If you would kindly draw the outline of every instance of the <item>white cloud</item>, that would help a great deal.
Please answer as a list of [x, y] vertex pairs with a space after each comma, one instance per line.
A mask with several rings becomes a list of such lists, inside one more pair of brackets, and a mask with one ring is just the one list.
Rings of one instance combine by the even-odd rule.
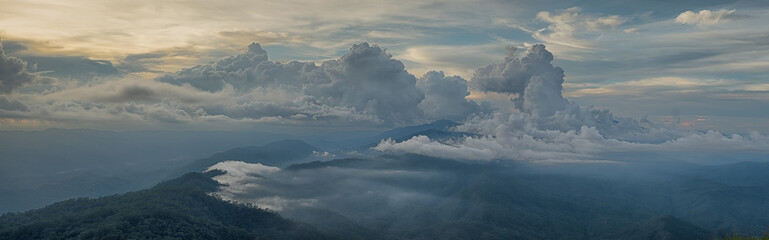
[[[284, 213], [298, 208], [311, 207], [336, 209], [344, 214], [350, 211], [360, 213], [360, 210], [353, 210], [349, 207], [361, 203], [370, 203], [374, 201], [383, 206], [394, 207], [412, 207], [416, 204], [431, 200], [435, 197], [412, 189], [406, 189], [393, 185], [391, 181], [421, 182], [440, 181], [445, 177], [441, 172], [394, 168], [374, 169], [366, 168], [326, 167], [295, 170], [274, 171], [269, 169], [264, 173], [264, 166], [253, 166], [248, 164], [231, 162], [219, 167], [224, 169], [241, 168], [235, 174], [225, 173], [226, 177], [214, 177], [217, 181], [229, 183], [236, 183], [221, 187], [212, 194], [223, 199], [253, 204], [266, 208]], [[381, 214], [387, 214], [390, 208], [385, 208]], [[366, 213], [371, 213], [377, 211], [375, 207]]]
[[512, 100], [518, 110], [540, 117], [547, 117], [552, 115], [557, 111], [565, 109], [568, 102], [561, 95], [564, 78], [563, 68], [552, 66], [553, 55], [545, 49], [544, 45], [539, 44], [533, 46], [520, 56], [516, 55], [517, 48], [508, 48], [508, 55], [503, 63], [490, 65], [477, 69], [472, 79], [472, 86], [479, 91], [512, 94], [516, 95]]
[[236, 194], [243, 193], [259, 189], [260, 187], [258, 183], [260, 179], [280, 171], [280, 169], [276, 167], [266, 166], [259, 163], [248, 163], [240, 161], [222, 161], [208, 168], [205, 172], [217, 170], [223, 171], [225, 173], [214, 177], [212, 179], [225, 186], [216, 193], [221, 197], [227, 199]]
[[432, 71], [427, 73], [417, 81], [417, 86], [425, 92], [425, 99], [420, 102], [419, 106], [423, 111], [426, 117], [430, 119], [445, 119], [457, 121], [461, 121], [474, 114], [488, 111], [489, 109], [484, 109], [475, 102], [466, 98], [469, 94], [466, 80], [458, 76], [445, 76], [443, 72], [438, 72]]
[[594, 48], [594, 46], [589, 39], [596, 37], [589, 34], [599, 34], [604, 31], [612, 30], [625, 23], [627, 19], [618, 15], [602, 16], [597, 16], [581, 13], [582, 9], [578, 7], [572, 7], [563, 11], [558, 14], [554, 14], [546, 11], [539, 12], [535, 18], [548, 24], [547, 28], [543, 28], [532, 32], [532, 37], [545, 43], [554, 48], [561, 46], [570, 48], [574, 50], [588, 50]]
[[[253, 204], [262, 208], [271, 210], [276, 211], [283, 211], [291, 208], [302, 207], [309, 207], [317, 204], [318, 200], [316, 199], [289, 199], [278, 196], [273, 196], [269, 197], [262, 197], [253, 199], [231, 198], [225, 198], [225, 200], [229, 200], [243, 202], [247, 202]], [[216, 196], [222, 197], [220, 194]]]
[[626, 29], [625, 29], [622, 31], [629, 34], [634, 33], [638, 33], [640, 30], [637, 28], [628, 28]]
[[443, 158], [452, 159], [477, 160], [491, 160], [500, 158], [500, 152], [496, 151], [502, 149], [502, 146], [493, 141], [485, 141], [482, 143], [474, 138], [467, 138], [460, 144], [447, 144], [432, 140], [426, 136], [421, 135], [402, 142], [396, 142], [391, 139], [383, 140], [373, 149], [380, 151], [387, 151], [413, 153]]
[[336, 157], [336, 155], [332, 153], [325, 151], [322, 152], [318, 151], [313, 151], [312, 153], [313, 157], [322, 158], [331, 158]]
[[[503, 64], [493, 64], [477, 70], [473, 82], [478, 90], [510, 94], [516, 97], [511, 99], [512, 103], [519, 111], [510, 113], [497, 112], [490, 116], [477, 116], [452, 129], [460, 133], [471, 134], [458, 140], [432, 139], [426, 136], [417, 136], [402, 142], [396, 142], [390, 139], [381, 141], [373, 150], [389, 152], [406, 152], [451, 159], [474, 160], [491, 160], [504, 159], [547, 163], [566, 162], [606, 162], [601, 157], [601, 153], [631, 151], [769, 151], [769, 138], [757, 133], [744, 137], [740, 135], [724, 135], [715, 131], [700, 133], [666, 129], [652, 124], [648, 121], [616, 117], [608, 110], [585, 108], [566, 101], [562, 96], [563, 70], [552, 65], [553, 56], [541, 45], [536, 45], [520, 58], [510, 53]], [[624, 88], [660, 88], [664, 89], [705, 85], [724, 86], [730, 82], [717, 80], [703, 81], [681, 78], [657, 78], [623, 83]], [[547, 79], [547, 84], [539, 83], [535, 79]]]
[[698, 12], [688, 11], [683, 12], [676, 17], [675, 20], [676, 23], [684, 24], [703, 25], [708, 25], [719, 24], [717, 23], [728, 21], [736, 17], [735, 13], [737, 9], [721, 9], [716, 11], [702, 10]]
[[[636, 132], [642, 141], [630, 141], [608, 138], [593, 127], [582, 126], [579, 130], [560, 131], [556, 130], [540, 130], [533, 124], [514, 121], [501, 122], [505, 117], [498, 117], [471, 121], [457, 127], [456, 131], [480, 135], [479, 137], [466, 137], [457, 141], [441, 141], [424, 136], [417, 136], [402, 142], [396, 142], [392, 140], [383, 140], [373, 150], [388, 152], [405, 152], [449, 159], [468, 160], [512, 160], [542, 163], [574, 163], [578, 162], [591, 163], [602, 163], [612, 160], [601, 157], [603, 153], [632, 152], [729, 152], [755, 151], [769, 153], [769, 137], [755, 132], [745, 136], [735, 134], [725, 135], [716, 131], [699, 132], [680, 132], [670, 140], [660, 141], [658, 140], [671, 137], [668, 129], [655, 129], [645, 132]], [[510, 114], [508, 119], [525, 117], [517, 114]], [[657, 143], [644, 141], [655, 136]], [[625, 132], [625, 137], [633, 134]]]

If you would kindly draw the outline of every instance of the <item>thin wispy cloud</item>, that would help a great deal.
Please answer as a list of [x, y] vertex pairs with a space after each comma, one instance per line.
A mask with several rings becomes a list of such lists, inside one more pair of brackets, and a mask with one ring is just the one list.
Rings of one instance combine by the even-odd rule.
[[720, 23], [725, 22], [738, 17], [735, 9], [727, 10], [729, 9], [720, 9], [716, 11], [704, 10], [700, 10], [699, 12], [687, 11], [680, 14], [675, 18], [675, 22], [682, 24], [705, 25], [711, 25]]

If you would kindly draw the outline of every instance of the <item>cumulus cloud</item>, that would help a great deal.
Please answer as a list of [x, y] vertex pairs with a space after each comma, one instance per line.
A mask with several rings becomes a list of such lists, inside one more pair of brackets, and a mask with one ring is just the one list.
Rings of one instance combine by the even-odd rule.
[[458, 76], [445, 76], [443, 72], [430, 71], [417, 81], [417, 87], [423, 90], [426, 98], [419, 103], [419, 108], [423, 110], [426, 117], [430, 119], [447, 119], [456, 121], [460, 121], [475, 113], [482, 112], [481, 107], [475, 102], [465, 98], [471, 94], [469, 93], [466, 80]]
[[518, 110], [535, 115], [537, 117], [548, 117], [553, 115], [556, 111], [563, 110], [569, 102], [562, 97], [562, 86], [564, 79], [564, 71], [559, 67], [554, 67], [551, 63], [553, 59], [553, 54], [546, 50], [544, 45], [538, 44], [533, 46], [519, 58], [515, 54], [517, 50], [513, 48], [508, 48], [508, 56], [503, 63], [490, 65], [477, 69], [472, 79], [473, 86], [480, 91], [513, 94], [517, 95], [512, 100]]
[[227, 57], [212, 64], [194, 66], [190, 68], [186, 68], [178, 72], [158, 78], [159, 81], [166, 82], [178, 85], [188, 84], [199, 89], [214, 92], [222, 89], [226, 84], [230, 84], [238, 88], [248, 89], [253, 87], [257, 84], [275, 79], [253, 77], [255, 74], [262, 72], [255, 69], [258, 64], [267, 61], [267, 52], [261, 48], [260, 44], [254, 43], [248, 46], [248, 50], [242, 54]]
[[283, 63], [270, 61], [265, 50], [257, 43], [250, 45], [244, 53], [226, 57], [210, 64], [191, 67], [156, 79], [145, 79], [128, 76], [107, 78], [82, 84], [62, 85], [38, 95], [25, 94], [24, 104], [29, 108], [20, 108], [18, 104], [6, 107], [12, 118], [39, 118], [51, 121], [92, 122], [109, 122], [112, 126], [162, 123], [183, 128], [202, 124], [229, 123], [248, 124], [268, 123], [334, 126], [396, 126], [422, 123], [442, 119], [462, 120], [468, 116], [491, 110], [488, 104], [479, 104], [468, 99], [467, 81], [457, 76], [446, 76], [441, 72], [432, 72], [419, 79], [406, 71], [403, 64], [395, 59], [383, 49], [364, 43], [354, 45], [349, 52], [338, 59], [326, 61], [319, 65], [311, 62], [293, 62]]
[[708, 25], [719, 24], [717, 23], [728, 21], [737, 17], [735, 13], [737, 9], [721, 9], [716, 11], [704, 10], [697, 12], [690, 11], [686, 11], [680, 14], [675, 18], [675, 22], [682, 24], [704, 25]]
[[[265, 50], [258, 44], [251, 44], [246, 53], [222, 59], [212, 64], [193, 67], [158, 79], [160, 81], [181, 85], [188, 84], [198, 89], [213, 92], [222, 90], [226, 85], [232, 85], [237, 92], [247, 92], [256, 88], [273, 89], [285, 92], [297, 97], [298, 101], [308, 104], [329, 108], [346, 109], [357, 115], [372, 116], [375, 122], [388, 125], [399, 125], [416, 122], [422, 119], [422, 111], [417, 106], [424, 98], [424, 93], [416, 87], [416, 78], [405, 70], [404, 65], [378, 46], [371, 46], [367, 43], [353, 45], [348, 53], [336, 60], [329, 60], [316, 67], [315, 63], [293, 61], [285, 64], [269, 61]], [[313, 118], [309, 113], [296, 112], [295, 116]]]
[[[177, 85], [188, 85], [200, 90], [212, 92], [222, 91], [225, 87], [231, 85], [236, 92], [245, 93], [258, 88], [281, 92], [294, 97], [292, 101], [296, 105], [312, 105], [308, 108], [332, 108], [338, 111], [347, 111], [349, 116], [360, 116], [355, 118], [389, 126], [419, 123], [424, 121], [442, 119], [461, 120], [472, 113], [481, 111], [481, 107], [476, 103], [465, 98], [469, 93], [467, 89], [467, 81], [457, 76], [447, 77], [438, 72], [431, 72], [418, 79], [406, 71], [403, 63], [392, 58], [389, 53], [375, 45], [361, 43], [353, 46], [348, 53], [338, 59], [326, 61], [319, 66], [313, 63], [295, 61], [284, 63], [270, 61], [265, 50], [258, 44], [252, 44], [245, 53], [225, 58], [209, 65], [200, 65], [158, 78], [159, 81], [166, 82]], [[316, 113], [292, 111], [291, 118], [296, 120], [324, 118]]]
[[20, 59], [11, 56], [7, 56], [4, 51], [0, 41], [0, 93], [7, 94], [20, 87], [31, 82], [36, 79], [36, 75], [29, 73], [26, 69], [27, 63]]
[[553, 55], [541, 45], [535, 45], [519, 58], [515, 56], [516, 49], [510, 49], [504, 63], [488, 65], [477, 70], [471, 82], [475, 88], [482, 91], [509, 94], [513, 105], [517, 111], [507, 113], [499, 112], [489, 115], [481, 115], [470, 118], [451, 130], [468, 134], [462, 139], [432, 139], [427, 136], [417, 136], [402, 142], [396, 142], [390, 139], [382, 141], [372, 149], [387, 152], [405, 152], [452, 159], [475, 160], [496, 160], [503, 159], [542, 162], [589, 162], [602, 161], [602, 153], [621, 151], [767, 151], [769, 144], [767, 137], [757, 133], [748, 136], [736, 135], [724, 135], [718, 132], [693, 133], [657, 126], [644, 119], [616, 117], [610, 110], [581, 107], [564, 99], [561, 93], [564, 75], [562, 69], [552, 65]]
[[497, 114], [485, 117], [477, 117], [473, 120], [464, 122], [467, 124], [482, 121], [487, 121], [491, 124], [501, 124], [522, 129], [526, 126], [539, 129], [564, 131], [579, 130], [584, 126], [597, 129], [601, 134], [614, 138], [639, 140], [668, 139], [670, 133], [652, 132], [648, 122], [629, 118], [616, 117], [609, 110], [584, 107], [571, 103], [563, 97], [562, 92], [564, 80], [564, 69], [552, 65], [553, 55], [545, 49], [544, 45], [534, 45], [519, 57], [515, 56], [518, 49], [508, 48], [508, 55], [503, 63], [493, 64], [477, 69], [470, 85], [481, 91], [508, 94], [511, 98], [512, 104], [517, 113], [508, 115], [502, 114]]

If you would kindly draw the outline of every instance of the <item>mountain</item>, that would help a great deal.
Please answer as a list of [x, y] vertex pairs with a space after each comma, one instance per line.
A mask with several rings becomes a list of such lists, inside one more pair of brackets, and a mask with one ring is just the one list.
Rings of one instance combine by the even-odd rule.
[[390, 138], [395, 139], [399, 139], [416, 133], [434, 129], [435, 130], [446, 130], [449, 128], [459, 125], [460, 124], [449, 120], [439, 120], [434, 122], [426, 124], [414, 126], [410, 126], [397, 128], [384, 132], [374, 137], [379, 140]]
[[639, 240], [656, 240], [679, 239], [704, 240], [715, 239], [717, 238], [712, 232], [677, 218], [669, 215], [665, 215], [640, 222], [631, 229], [616, 237], [616, 239]]
[[692, 173], [692, 175], [710, 179], [726, 184], [741, 186], [752, 186], [769, 185], [769, 162], [756, 162], [746, 161], [729, 164], [711, 165], [703, 166], [695, 169]]
[[[407, 140], [415, 136], [424, 135], [429, 137], [432, 139], [437, 139], [441, 140], [446, 139], [454, 139], [466, 136], [469, 134], [449, 131], [450, 128], [460, 125], [459, 123], [448, 120], [439, 120], [431, 123], [420, 125], [403, 127], [397, 128], [383, 132], [375, 136], [358, 140], [358, 144], [354, 149], [361, 151], [367, 150], [379, 144], [382, 140], [391, 139], [399, 142]], [[361, 141], [366, 144], [360, 145]]]
[[210, 179], [214, 171], [207, 174], [195, 173], [187, 174], [179, 178], [161, 183], [150, 189], [94, 199], [81, 198], [55, 203], [44, 208], [17, 214], [13, 213], [5, 214], [0, 218], [0, 239], [186, 239], [327, 239], [331, 238], [310, 226], [287, 220], [272, 212], [243, 205], [225, 202], [206, 193], [217, 189], [218, 183]]
[[460, 124], [449, 120], [439, 120], [427, 124], [394, 128], [383, 132], [379, 129], [364, 129], [352, 132], [337, 132], [337, 133], [303, 137], [302, 139], [316, 146], [318, 146], [329, 151], [346, 150], [364, 151], [378, 144], [381, 140], [390, 138], [395, 139], [402, 139], [409, 136], [414, 136], [414, 134], [430, 130], [434, 130], [448, 132], [449, 128], [459, 125]]
[[[241, 183], [245, 186], [259, 186], [249, 191], [235, 193], [234, 199], [272, 204], [272, 196], [281, 196], [281, 214], [313, 225], [324, 231], [339, 235], [368, 236], [361, 238], [429, 239], [711, 239], [730, 234], [758, 235], [769, 220], [769, 186], [736, 186], [693, 175], [690, 168], [659, 169], [665, 166], [639, 162], [594, 164], [552, 165], [500, 162], [459, 161], [406, 154], [312, 162], [292, 165], [279, 172]], [[633, 171], [648, 178], [625, 178]]]
[[[238, 239], [249, 238], [284, 239], [320, 239], [336, 237], [347, 239], [711, 239], [736, 234], [759, 235], [769, 220], [769, 185], [753, 184], [735, 186], [694, 174], [698, 169], [662, 171], [663, 177], [629, 180], [611, 171], [620, 170], [654, 171], [650, 166], [635, 162], [580, 165], [571, 168], [571, 174], [561, 172], [566, 166], [506, 162], [460, 161], [429, 157], [414, 154], [390, 155], [349, 158], [293, 164], [281, 170], [240, 163], [232, 174], [216, 170], [205, 173], [191, 173], [146, 190], [94, 199], [74, 199], [20, 214], [7, 214], [0, 217], [0, 239], [123, 238], [175, 238]], [[274, 149], [308, 146], [298, 141], [283, 141], [258, 147]], [[255, 206], [272, 209], [266, 211]]]
[[0, 131], [0, 214], [7, 212], [28, 210], [42, 207], [51, 203], [77, 197], [95, 197], [146, 189], [164, 180], [177, 177], [186, 172], [173, 172], [199, 158], [208, 156], [212, 153], [247, 144], [261, 145], [272, 141], [289, 137], [288, 135], [254, 131], [111, 131], [80, 129], [49, 129], [42, 131]]
[[259, 163], [271, 166], [284, 167], [302, 160], [312, 155], [315, 152], [321, 150], [300, 140], [283, 140], [266, 144], [262, 146], [258, 146], [240, 147], [217, 153], [209, 157], [199, 159], [182, 168], [179, 172], [200, 172], [205, 170], [210, 166], [222, 161], [231, 160], [236, 160], [251, 163]]

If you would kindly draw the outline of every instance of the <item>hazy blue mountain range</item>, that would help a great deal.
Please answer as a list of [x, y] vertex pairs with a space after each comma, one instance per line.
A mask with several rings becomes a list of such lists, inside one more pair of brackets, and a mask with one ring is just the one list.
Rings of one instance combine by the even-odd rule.
[[76, 197], [94, 197], [148, 188], [161, 181], [177, 177], [176, 170], [198, 159], [206, 157], [215, 152], [230, 149], [234, 146], [259, 145], [286, 138], [286, 134], [276, 134], [263, 132], [193, 131], [182, 132], [168, 131], [104, 131], [80, 129], [67, 130], [63, 129], [51, 129], [43, 131], [0, 131], [0, 208], [0, 212], [16, 211], [42, 207], [53, 202]]
[[284, 140], [280, 141], [274, 142], [261, 146], [255, 146], [243, 147], [232, 149], [222, 152], [217, 153], [209, 157], [196, 160], [183, 168], [183, 172], [187, 172], [194, 171], [199, 172], [204, 171], [210, 166], [222, 161], [229, 160], [234, 160], [252, 163], [259, 163], [267, 165], [284, 167], [305, 159], [312, 156], [313, 152], [317, 152], [321, 150], [300, 140]]
[[[301, 140], [279, 140], [298, 138], [284, 134], [248, 131], [243, 132], [217, 131], [184, 132], [168, 131], [105, 131], [81, 129], [51, 129], [43, 131], [0, 131], [0, 154], [4, 161], [0, 161], [0, 212], [18, 211], [41, 207], [54, 202], [76, 197], [95, 197], [142, 189], [192, 171], [201, 171], [218, 162], [226, 160], [238, 160], [248, 162], [258, 162], [268, 165], [283, 167], [303, 161], [313, 161], [313, 152], [324, 151]], [[361, 145], [372, 146], [385, 138], [400, 138], [416, 134], [421, 131], [443, 129], [457, 124], [450, 121], [439, 121], [429, 124], [395, 129], [377, 133], [351, 133], [345, 136], [353, 140], [331, 144], [338, 149], [352, 149]], [[332, 137], [304, 136], [298, 139], [317, 142]], [[45, 152], [36, 148], [38, 144], [46, 146]]]
[[[265, 233], [264, 226], [274, 224], [282, 227], [270, 227], [272, 236], [296, 238], [303, 236], [342, 236], [346, 239], [601, 239], [711, 239], [736, 233], [757, 234], [765, 230], [765, 222], [769, 221], [769, 185], [759, 181], [749, 186], [732, 185], [707, 177], [711, 168], [731, 169], [751, 165], [757, 166], [754, 174], [739, 173], [743, 179], [761, 178], [760, 170], [769, 170], [768, 165], [748, 162], [696, 168], [690, 172], [658, 173], [664, 177], [641, 180], [623, 180], [611, 175], [579, 170], [567, 175], [543, 165], [465, 162], [414, 155], [383, 155], [375, 158], [351, 158], [295, 164], [281, 171], [256, 175], [246, 182], [259, 187], [233, 195], [225, 195], [227, 189], [240, 186], [243, 182], [221, 185], [209, 179], [230, 174], [216, 170], [205, 174], [189, 174], [147, 190], [90, 200], [78, 199], [57, 203], [42, 209], [16, 214], [8, 214], [0, 218], [0, 236], [21, 236], [25, 234], [48, 234], [54, 236], [93, 236], [113, 234], [119, 229], [121, 236], [182, 236], [194, 238], [207, 238], [213, 236], [253, 236]], [[240, 205], [228, 204], [202, 192], [216, 193], [230, 200], [259, 199], [280, 196], [284, 204], [275, 209], [275, 202], [265, 201], [261, 203], [281, 215], [310, 225], [288, 223], [276, 214]], [[143, 229], [144, 225], [134, 225], [131, 221], [156, 218], [183, 219], [184, 226], [157, 225], [155, 230]], [[184, 229], [189, 235], [174, 235], [171, 229]], [[652, 168], [637, 168], [649, 175], [655, 175]], [[609, 164], [596, 167], [606, 171], [616, 167]], [[174, 209], [172, 214], [162, 209]]]
[[[733, 234], [758, 234], [765, 231], [769, 217], [769, 164], [760, 161], [719, 164], [714, 161], [692, 162], [693, 156], [680, 153], [640, 153], [632, 157], [606, 155], [617, 161], [598, 163], [546, 164], [498, 160], [486, 161], [452, 160], [421, 155], [380, 153], [368, 148], [387, 138], [403, 141], [419, 134], [440, 141], [451, 141], [467, 135], [449, 130], [457, 124], [448, 120], [429, 124], [395, 129], [341, 144], [331, 153], [300, 140], [283, 140], [267, 143], [258, 136], [240, 135], [266, 144], [234, 148], [194, 159], [170, 161], [157, 165], [148, 160], [140, 167], [125, 166], [126, 157], [140, 158], [137, 153], [98, 163], [82, 162], [88, 169], [41, 179], [35, 188], [12, 188], [12, 182], [6, 182], [1, 204], [6, 211], [26, 210], [72, 197], [95, 197], [141, 189], [166, 179], [176, 178], [146, 190], [113, 196], [60, 202], [42, 209], [4, 215], [1, 219], [0, 233], [9, 238], [71, 238], [79, 236], [102, 236], [145, 237], [220, 238], [266, 236], [294, 238], [306, 236], [354, 239], [710, 239]], [[155, 134], [157, 141], [168, 141], [169, 136], [159, 133], [69, 131], [51, 146], [65, 148], [67, 138], [84, 137], [96, 145], [111, 147], [120, 143], [138, 149], [148, 148], [153, 142], [144, 139]], [[198, 147], [197, 152], [223, 145], [220, 139], [183, 138], [184, 133], [173, 133], [186, 148], [173, 149], [155, 148], [167, 157]], [[118, 141], [98, 141], [95, 135], [142, 135]], [[86, 149], [71, 150], [70, 159], [83, 155]], [[184, 222], [183, 226], [165, 221], [151, 222], [163, 218]], [[260, 226], [274, 223], [283, 227], [261, 230]], [[203, 175], [185, 173], [204, 171], [210, 167], [216, 169]], [[105, 171], [99, 170], [122, 166], [124, 171]], [[31, 152], [24, 153], [30, 159], [37, 157]], [[347, 155], [348, 150], [366, 151]], [[138, 219], [155, 219], [137, 224]], [[253, 209], [247, 206], [256, 206], [270, 210]], [[758, 155], [744, 159], [762, 159]], [[232, 137], [228, 141], [244, 142]], [[16, 132], [21, 136], [32, 133]]]

